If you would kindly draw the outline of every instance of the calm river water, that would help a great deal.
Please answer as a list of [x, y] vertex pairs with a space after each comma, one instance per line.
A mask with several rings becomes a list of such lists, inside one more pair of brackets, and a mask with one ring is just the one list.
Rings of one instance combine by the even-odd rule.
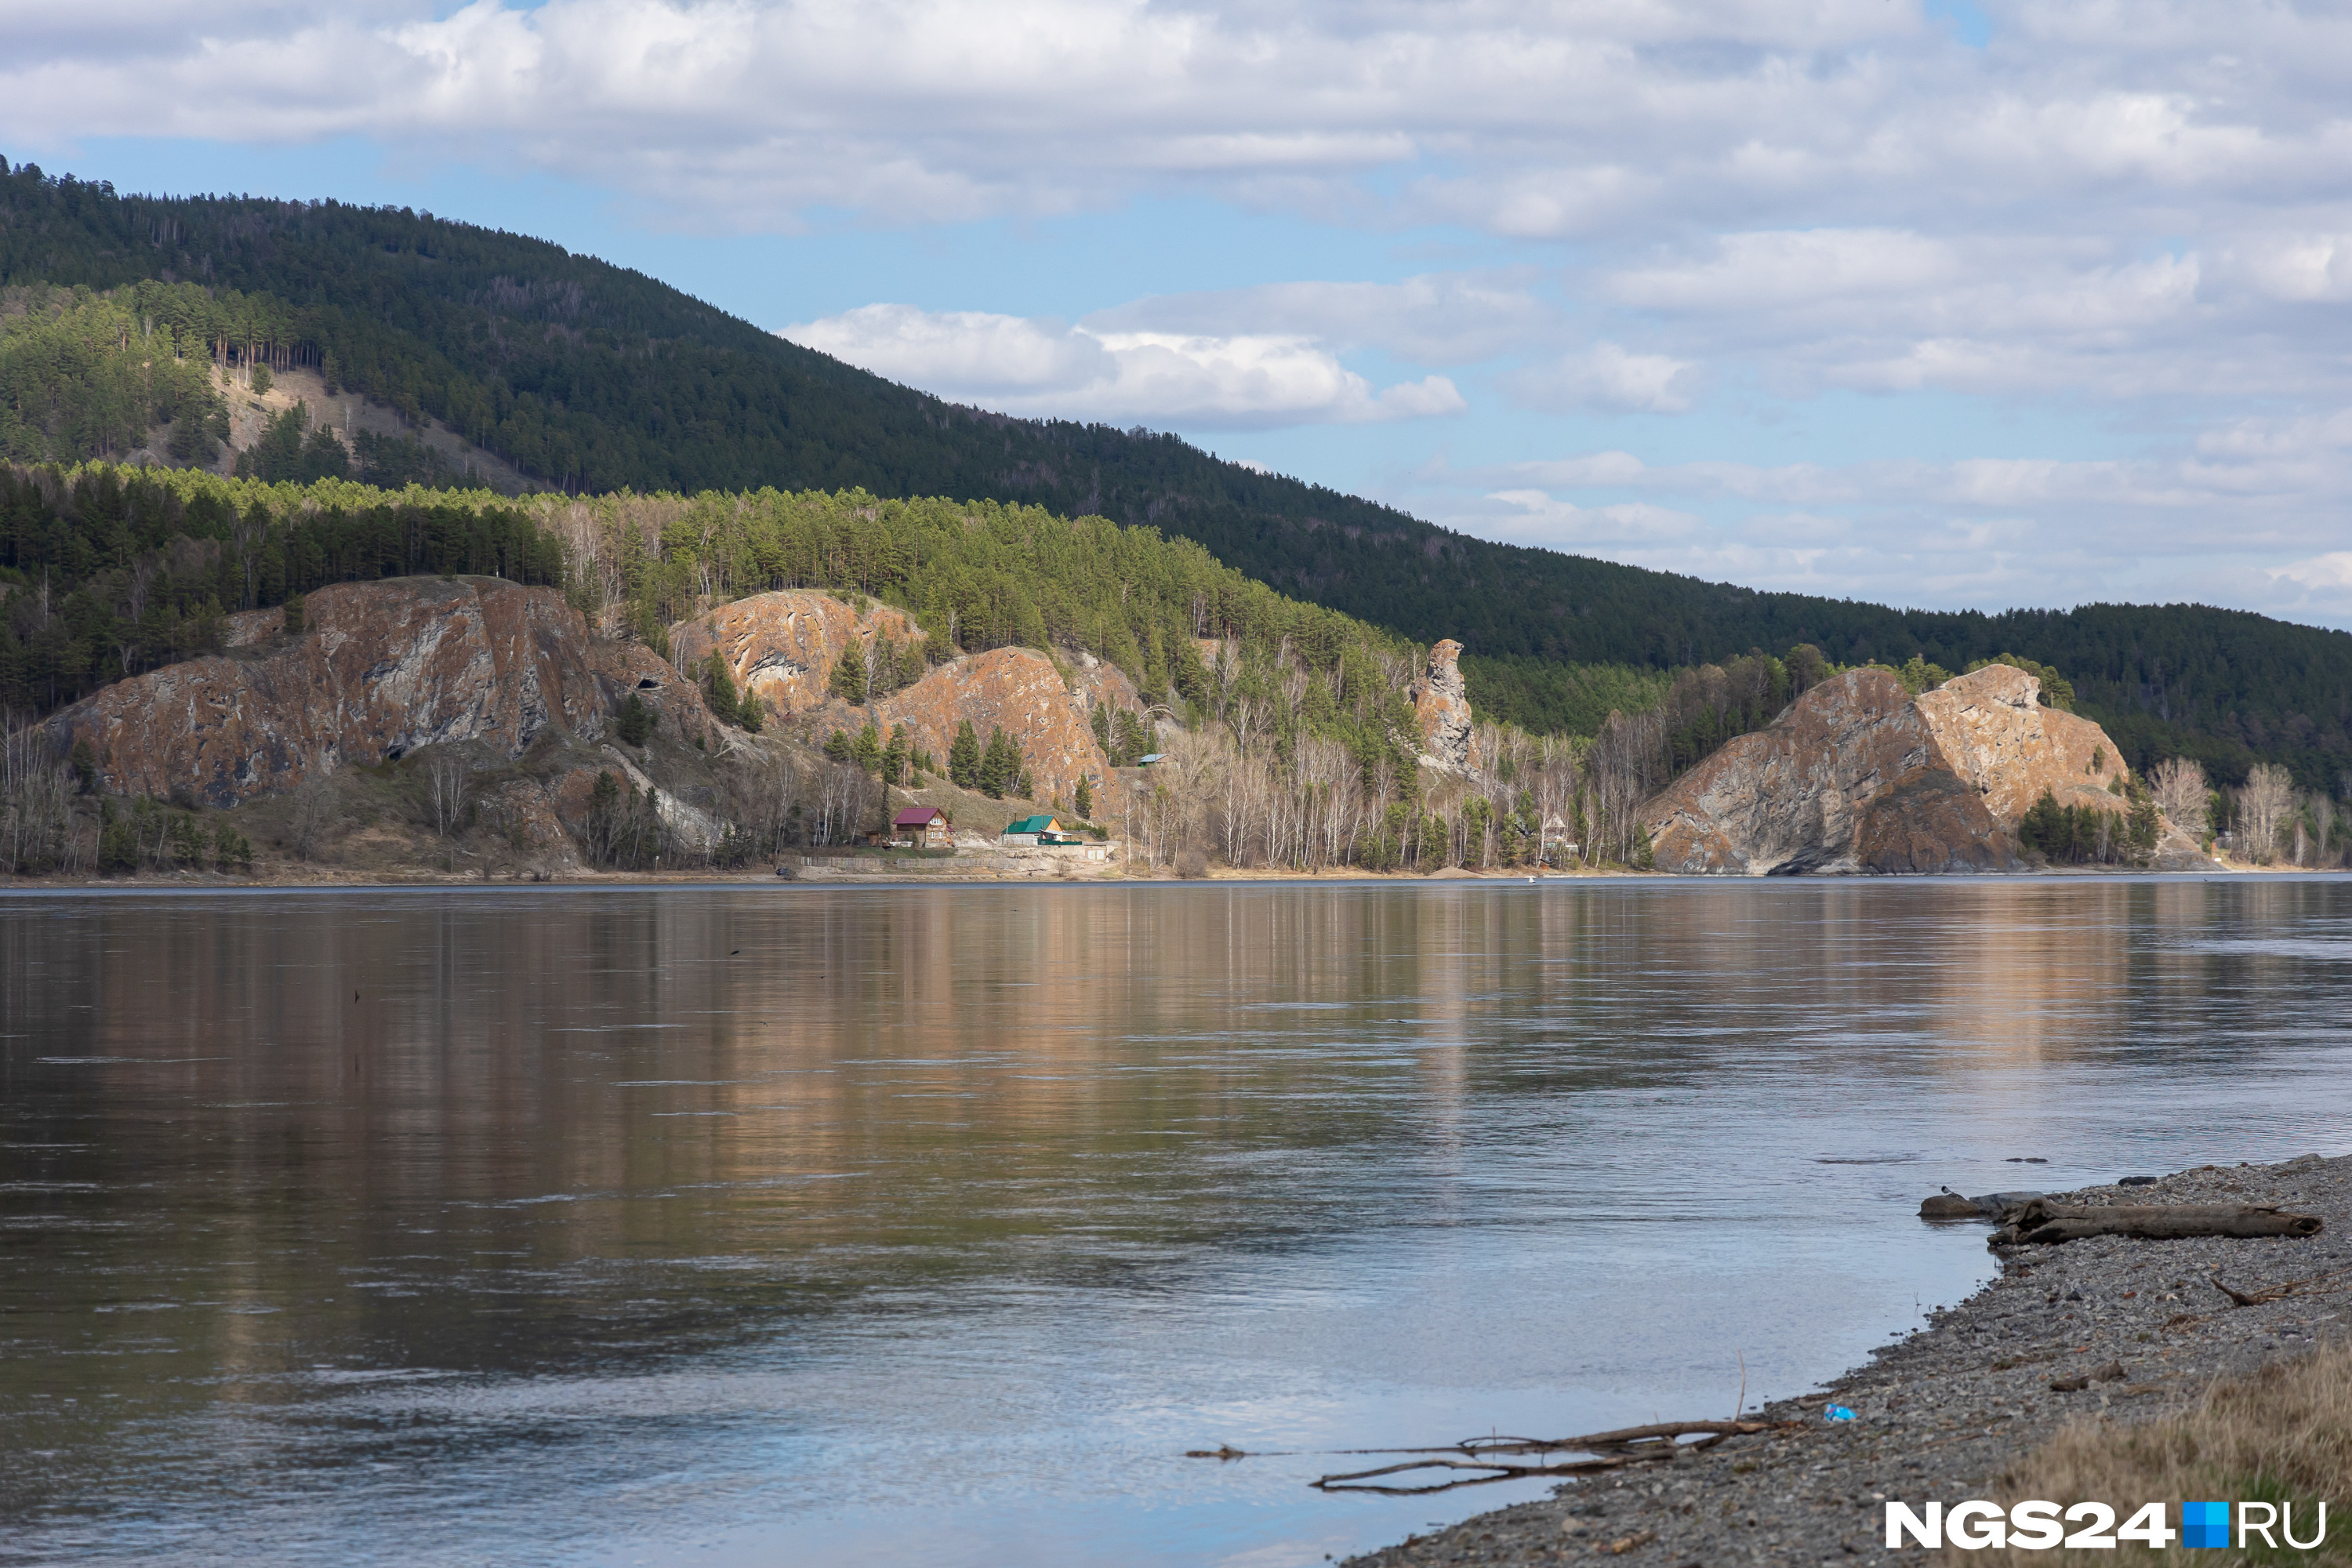
[[1496, 1486], [1419, 1500], [1323, 1496], [1303, 1483], [1348, 1458], [1185, 1459], [1185, 1448], [1338, 1449], [1706, 1415], [1812, 1386], [1985, 1276], [1980, 1233], [1917, 1223], [1919, 1197], [2352, 1148], [2352, 883], [2273, 879], [2090, 880], [418, 891], [0, 897], [0, 1562], [1304, 1565], [1528, 1494]]

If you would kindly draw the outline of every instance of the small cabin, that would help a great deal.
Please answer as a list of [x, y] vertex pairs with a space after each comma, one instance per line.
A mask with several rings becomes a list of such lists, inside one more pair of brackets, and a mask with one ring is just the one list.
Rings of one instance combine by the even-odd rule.
[[1063, 830], [1056, 817], [1048, 815], [1030, 816], [1012, 821], [1003, 831], [1001, 841], [1006, 846], [1034, 846], [1050, 842], [1075, 842]]
[[947, 812], [936, 807], [917, 805], [898, 812], [893, 822], [893, 838], [917, 847], [930, 848], [948, 848], [952, 847], [951, 821]]

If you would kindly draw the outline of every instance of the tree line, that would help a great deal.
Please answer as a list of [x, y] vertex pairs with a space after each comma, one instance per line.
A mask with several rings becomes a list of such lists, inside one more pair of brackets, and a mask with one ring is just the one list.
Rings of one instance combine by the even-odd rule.
[[301, 489], [234, 481], [192, 471], [0, 467], [0, 712], [44, 713], [121, 678], [221, 647], [227, 614], [282, 605], [291, 597], [331, 584], [420, 574], [498, 575], [526, 584], [561, 584], [564, 580], [563, 547], [557, 535], [495, 496], [413, 493], [401, 499], [356, 484], [331, 480]]

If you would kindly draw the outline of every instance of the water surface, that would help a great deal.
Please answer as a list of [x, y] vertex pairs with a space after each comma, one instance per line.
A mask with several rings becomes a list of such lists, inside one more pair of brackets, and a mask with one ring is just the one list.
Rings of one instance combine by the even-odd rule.
[[1813, 1386], [1984, 1277], [1980, 1234], [1918, 1224], [1918, 1198], [2347, 1147], [2352, 883], [2238, 879], [414, 891], [9, 897], [0, 916], [0, 1562], [1306, 1565], [1540, 1489], [1492, 1487], [1427, 1500], [1323, 1497], [1304, 1479], [1363, 1462], [1308, 1454], [1216, 1464], [1185, 1448], [1329, 1449], [1703, 1415]]

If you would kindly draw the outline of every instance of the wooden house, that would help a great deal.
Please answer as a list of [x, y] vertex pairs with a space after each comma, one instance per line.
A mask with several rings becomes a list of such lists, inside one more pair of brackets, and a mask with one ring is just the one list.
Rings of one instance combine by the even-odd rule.
[[916, 806], [901, 810], [893, 821], [893, 837], [917, 847], [932, 848], [952, 848], [952, 830], [950, 819], [946, 812], [938, 807]]

